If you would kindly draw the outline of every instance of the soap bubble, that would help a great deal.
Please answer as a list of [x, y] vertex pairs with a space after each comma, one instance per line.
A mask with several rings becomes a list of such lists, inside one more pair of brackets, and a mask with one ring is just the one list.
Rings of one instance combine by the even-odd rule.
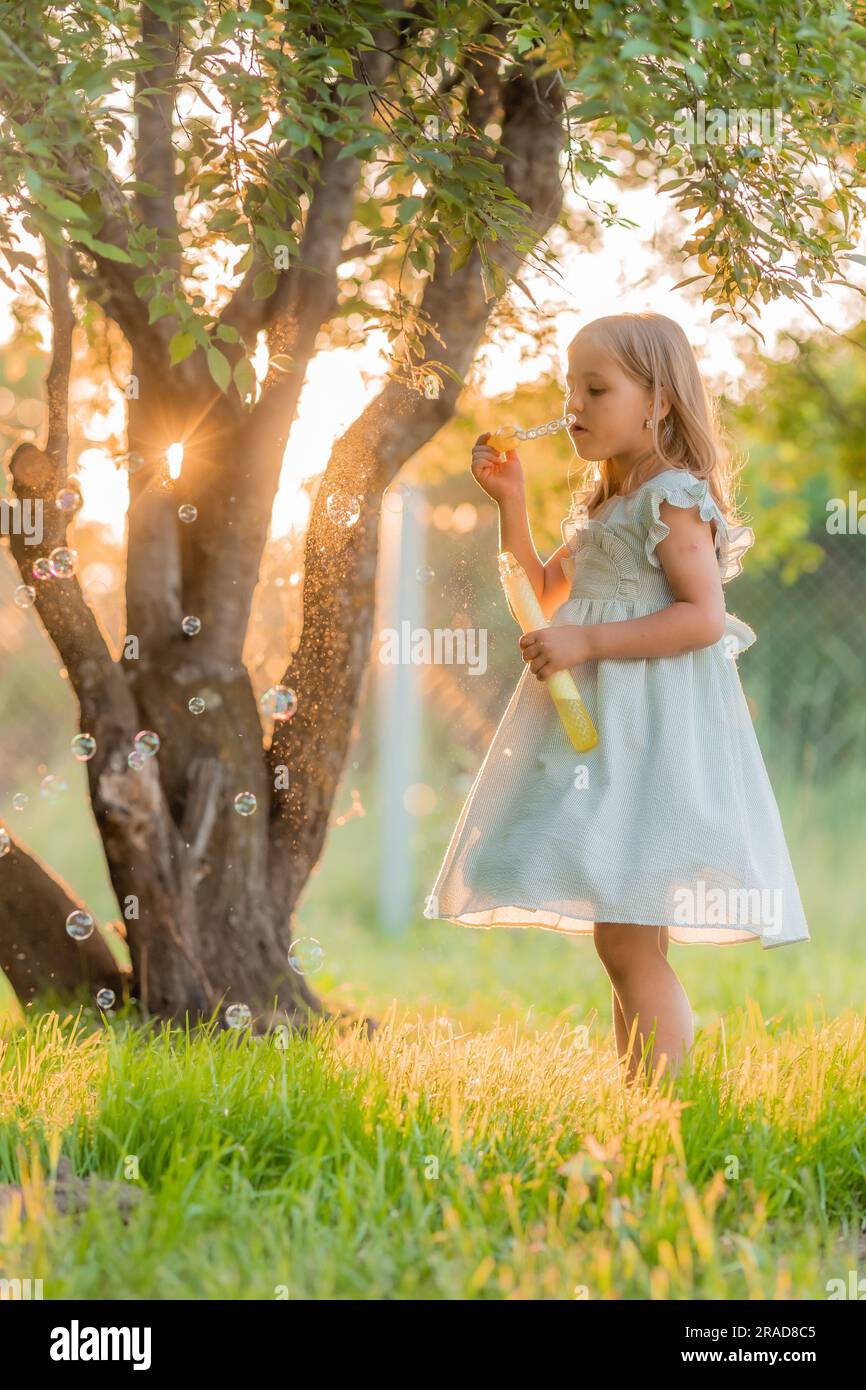
[[435, 576], [435, 571], [429, 566], [418, 567], [416, 571], [416, 577], [419, 582], [426, 583], [431, 581]]
[[86, 733], [82, 733], [77, 735], [72, 739], [70, 747], [74, 757], [80, 762], [87, 761], [93, 757], [97, 746], [95, 738], [91, 735]]
[[236, 795], [234, 799], [234, 808], [239, 815], [246, 816], [252, 815], [257, 810], [257, 798], [252, 792], [246, 791]]
[[225, 1011], [225, 1019], [227, 1024], [233, 1028], [240, 1029], [249, 1025], [251, 1020], [251, 1009], [245, 1004], [240, 1003], [229, 1005]]
[[77, 558], [77, 552], [69, 547], [60, 546], [52, 550], [49, 557], [49, 566], [53, 577], [64, 578], [71, 577], [74, 572], [75, 562]]
[[188, 703], [188, 707], [191, 712], [196, 715], [202, 714], [206, 708], [206, 702], [201, 696], [193, 696]]
[[16, 605], [21, 608], [28, 608], [34, 604], [36, 596], [36, 589], [32, 586], [23, 584], [15, 587], [13, 598]]
[[128, 754], [127, 760], [129, 768], [138, 772], [147, 762], [147, 755], [141, 750], [135, 749]]
[[160, 745], [160, 739], [158, 734], [150, 730], [142, 730], [134, 736], [133, 745], [134, 749], [140, 752], [146, 757], [154, 756], [159, 751]]
[[57, 801], [68, 789], [68, 785], [63, 778], [53, 775], [48, 775], [42, 781], [40, 785], [40, 794], [44, 800]]
[[326, 500], [326, 509], [329, 517], [335, 524], [348, 528], [354, 525], [360, 517], [361, 506], [359, 499], [355, 496], [342, 493], [332, 493]]
[[261, 698], [260, 702], [262, 710], [276, 721], [284, 721], [290, 719], [296, 711], [297, 705], [297, 696], [293, 689], [281, 684], [277, 684], [266, 691]]
[[77, 483], [70, 478], [65, 485], [59, 489], [55, 497], [55, 504], [58, 509], [68, 514], [74, 513], [81, 507], [83, 499]]
[[195, 521], [198, 515], [196, 507], [192, 504], [182, 504], [178, 509], [178, 516], [181, 521], [185, 523], [191, 523]]
[[0, 858], [11, 850], [11, 838], [4, 827], [0, 827]]
[[104, 988], [99, 990], [96, 996], [96, 1002], [99, 1007], [104, 1010], [111, 1009], [115, 1002], [116, 997], [114, 991], [109, 988]]
[[73, 940], [84, 940], [90, 937], [94, 929], [94, 921], [91, 915], [83, 910], [73, 910], [66, 919], [66, 932]]
[[181, 626], [184, 633], [189, 636], [197, 635], [200, 631], [202, 626], [201, 621], [198, 617], [188, 615], [183, 618]]
[[112, 565], [101, 562], [90, 562], [85, 566], [81, 576], [83, 594], [89, 601], [90, 597], [105, 595], [117, 588], [117, 572]]
[[311, 937], [302, 937], [293, 942], [288, 953], [288, 962], [293, 971], [299, 975], [311, 975], [319, 972], [323, 968], [325, 957], [325, 952], [319, 941]]
[[32, 568], [33, 577], [40, 581], [50, 579], [52, 577], [52, 571], [49, 559], [44, 556], [34, 561]]
[[22, 811], [27, 804], [29, 799], [26, 793], [20, 792], [13, 795], [12, 800], [12, 806], [17, 811]]

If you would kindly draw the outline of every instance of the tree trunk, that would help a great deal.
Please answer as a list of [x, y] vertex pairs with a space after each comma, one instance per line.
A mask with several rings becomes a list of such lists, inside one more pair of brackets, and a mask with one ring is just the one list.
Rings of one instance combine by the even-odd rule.
[[[249, 299], [245, 282], [222, 317], [250, 334], [271, 327], [271, 350], [289, 354], [296, 365], [284, 373], [272, 371], [255, 406], [214, 388], [200, 349], [171, 371], [166, 363], [171, 321], [142, 325], [125, 276], [109, 261], [106, 312], [117, 318], [133, 345], [132, 368], [138, 387], [129, 403], [130, 488], [126, 588], [128, 633], [119, 657], [113, 657], [74, 577], [36, 582], [37, 609], [67, 668], [81, 707], [81, 729], [94, 735], [98, 748], [87, 766], [92, 805], [127, 934], [133, 969], [132, 992], [145, 1012], [168, 1018], [200, 1018], [230, 1003], [247, 1004], [264, 1025], [284, 1016], [297, 1023], [325, 1011], [311, 987], [287, 962], [294, 910], [322, 852], [353, 725], [372, 638], [381, 495], [403, 464], [449, 419], [493, 305], [484, 297], [478, 250], [452, 275], [444, 242], [423, 295], [423, 309], [439, 336], [435, 355], [457, 375], [434, 400], [392, 380], [335, 447], [315, 503], [305, 550], [304, 623], [301, 645], [283, 680], [297, 690], [298, 711], [265, 742], [254, 691], [242, 658], [244, 639], [288, 432], [318, 332], [334, 312], [341, 248], [350, 225], [360, 165], [326, 139], [298, 263], [281, 278], [271, 304]], [[482, 56], [468, 100], [476, 127], [501, 117], [504, 177], [530, 208], [539, 239], [559, 212], [562, 85], [556, 74], [538, 83], [519, 66], [505, 79], [490, 54]], [[49, 249], [49, 283], [55, 335], [49, 378], [49, 426], [46, 447], [19, 446], [9, 464], [16, 496], [43, 500], [47, 517], [43, 545], [31, 548], [13, 534], [10, 544], [25, 583], [32, 583], [31, 562], [65, 542], [66, 518], [50, 505], [66, 470], [66, 416], [72, 323], [64, 259]], [[59, 906], [45, 874], [28, 899], [20, 934], [39, 942], [38, 920], [56, 922]], [[160, 227], [167, 235], [174, 227], [171, 150], [148, 164], [149, 182], [161, 190]], [[357, 496], [362, 511], [356, 526], [338, 527], [328, 515], [325, 500], [336, 489]], [[180, 439], [185, 449], [180, 485], [165, 487], [164, 451]], [[159, 735], [160, 749], [137, 769], [127, 760], [142, 729]], [[141, 111], [151, 141], [168, 140], [171, 125]], [[521, 257], [500, 243], [496, 249], [504, 274], [514, 274]], [[255, 796], [255, 813], [239, 815], [235, 799], [243, 792]], [[180, 503], [197, 508], [193, 523], [178, 521]], [[185, 615], [201, 620], [198, 634], [183, 632]], [[161, 43], [160, 20], [149, 18], [149, 37]], [[194, 696], [206, 701], [203, 714], [189, 711]], [[377, 53], [380, 75], [392, 60]]]

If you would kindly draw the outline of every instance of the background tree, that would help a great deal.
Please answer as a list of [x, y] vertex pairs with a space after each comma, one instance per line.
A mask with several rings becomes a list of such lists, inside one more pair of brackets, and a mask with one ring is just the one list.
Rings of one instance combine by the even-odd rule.
[[[348, 744], [371, 639], [380, 498], [401, 467], [451, 416], [479, 343], [530, 295], [525, 268], [556, 272], [546, 235], [554, 223], [602, 228], [616, 212], [589, 196], [595, 178], [627, 167], [629, 179], [671, 171], [666, 189], [694, 225], [683, 256], [695, 255], [717, 313], [749, 317], [758, 299], [801, 298], [843, 273], [861, 222], [863, 29], [853, 16], [822, 0], [805, 20], [782, 4], [658, 4], [645, 11], [610, 5], [358, 4], [220, 6], [155, 0], [136, 9], [74, 4], [45, 12], [9, 6], [0, 38], [0, 189], [8, 288], [45, 301], [53, 320], [44, 441], [19, 445], [8, 462], [16, 497], [45, 503], [45, 538], [38, 549], [12, 534], [11, 551], [67, 672], [96, 751], [87, 764], [92, 807], [128, 935], [135, 994], [144, 1010], [166, 1016], [207, 1013], [225, 996], [294, 1017], [321, 1004], [286, 962], [292, 915], [322, 847]], [[305, 538], [303, 638], [284, 675], [298, 710], [265, 736], [242, 650], [285, 447], [310, 359], [331, 342], [355, 343], [374, 325], [386, 332], [391, 362], [378, 395], [334, 445]], [[114, 653], [72, 573], [34, 581], [32, 563], [65, 546], [69, 515], [53, 504], [67, 476], [69, 388], [74, 333], [80, 329], [127, 345], [129, 487], [125, 642]], [[29, 993], [52, 973], [51, 929], [62, 939], [57, 893], [16, 843], [0, 863], [16, 911], [0, 922], [2, 962], [16, 988]], [[700, 101], [711, 109], [776, 113], [778, 139], [699, 127]], [[166, 450], [183, 442], [182, 502], [196, 518], [184, 524], [164, 477]], [[160, 752], [131, 769], [127, 757], [140, 729], [159, 733]], [[578, 216], [562, 211], [564, 179], [585, 202]], [[218, 695], [197, 718], [187, 705], [203, 688]], [[254, 814], [235, 814], [239, 793], [255, 797]]]

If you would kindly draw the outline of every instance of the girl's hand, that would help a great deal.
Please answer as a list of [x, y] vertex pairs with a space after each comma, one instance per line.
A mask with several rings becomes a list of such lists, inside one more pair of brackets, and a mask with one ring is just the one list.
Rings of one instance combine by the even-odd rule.
[[561, 625], [523, 634], [519, 640], [522, 656], [538, 679], [545, 681], [558, 672], [580, 664], [592, 658], [590, 638], [590, 631], [587, 627], [575, 625]]
[[485, 444], [491, 432], [485, 432], [479, 436], [472, 450], [471, 472], [481, 487], [497, 504], [509, 500], [522, 498], [524, 494], [524, 476], [521, 462], [516, 448], [507, 452], [503, 463], [499, 452]]

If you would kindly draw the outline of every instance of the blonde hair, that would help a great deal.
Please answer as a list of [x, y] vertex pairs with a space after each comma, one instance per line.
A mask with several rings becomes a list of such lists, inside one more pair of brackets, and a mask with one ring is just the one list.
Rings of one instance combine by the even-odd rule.
[[[669, 468], [681, 469], [696, 477], [707, 479], [711, 493], [727, 520], [738, 521], [733, 493], [734, 478], [742, 465], [734, 464], [719, 421], [717, 402], [707, 391], [692, 348], [681, 326], [665, 315], [648, 311], [605, 316], [587, 325], [600, 340], [605, 350], [636, 383], [653, 392], [652, 439], [655, 455], [636, 467], [629, 476], [629, 494], [657, 470], [657, 457]], [[590, 515], [614, 492], [610, 459], [599, 462], [600, 477], [596, 480], [588, 465], [579, 499]], [[664, 419], [659, 419], [662, 391], [666, 391], [672, 407]]]

